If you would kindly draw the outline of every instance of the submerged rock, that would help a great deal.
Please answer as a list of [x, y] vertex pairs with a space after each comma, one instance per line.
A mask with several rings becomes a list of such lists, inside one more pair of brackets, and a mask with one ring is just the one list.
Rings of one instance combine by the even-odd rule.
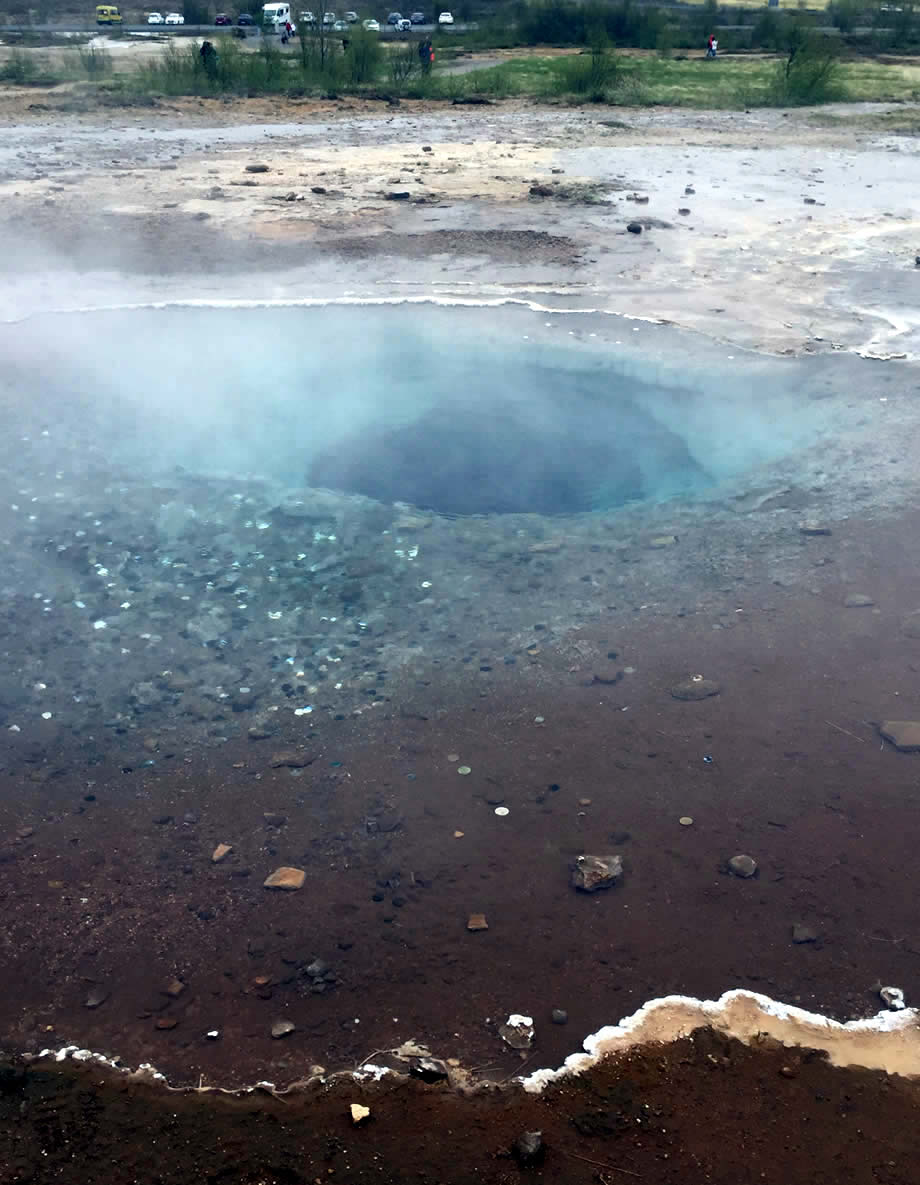
[[879, 727], [880, 735], [902, 752], [920, 752], [920, 721], [885, 721]]
[[756, 874], [758, 866], [755, 860], [747, 854], [738, 854], [729, 859], [727, 863], [728, 871], [733, 875], [743, 879], [748, 879], [752, 877]]
[[673, 698], [683, 701], [699, 701], [720, 694], [722, 689], [720, 684], [716, 681], [698, 676], [693, 676], [672, 686], [670, 693]]
[[571, 884], [575, 889], [588, 893], [612, 887], [623, 875], [622, 857], [617, 853], [603, 857], [585, 854], [578, 857], [571, 872]]

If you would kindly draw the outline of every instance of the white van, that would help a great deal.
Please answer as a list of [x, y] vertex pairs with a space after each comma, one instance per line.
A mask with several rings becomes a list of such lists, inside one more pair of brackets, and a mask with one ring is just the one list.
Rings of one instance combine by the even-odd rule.
[[262, 6], [262, 21], [263, 27], [277, 32], [290, 21], [293, 26], [290, 3], [273, 2]]

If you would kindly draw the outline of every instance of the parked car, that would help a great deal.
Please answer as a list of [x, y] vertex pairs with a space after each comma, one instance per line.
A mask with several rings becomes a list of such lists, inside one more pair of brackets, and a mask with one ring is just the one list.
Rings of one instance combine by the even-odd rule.
[[410, 15], [410, 20], [412, 25], [421, 25], [426, 23], [424, 14], [421, 12], [415, 12]]
[[340, 19], [335, 21], [333, 27], [333, 31], [338, 32], [344, 32], [348, 31], [349, 27], [348, 23], [344, 20]]
[[454, 24], [454, 19], [451, 13], [449, 11], [440, 13], [438, 20], [438, 24], [442, 26]]
[[412, 26], [412, 21], [408, 18], [402, 18], [395, 24], [395, 29], [398, 31], [403, 32], [411, 30]]
[[398, 12], [391, 12], [387, 18], [387, 23], [391, 26], [395, 27], [402, 18], [402, 14]]
[[301, 23], [309, 27], [315, 26], [316, 22], [315, 14], [311, 11], [307, 10], [299, 13]]
[[251, 14], [247, 13], [242, 13], [238, 16], [237, 25], [242, 27], [253, 26], [255, 25], [255, 21]]
[[162, 14], [158, 12], [152, 12], [148, 14], [147, 21], [147, 25], [160, 25], [164, 24], [164, 18]]
[[215, 18], [215, 26], [221, 27], [230, 26], [232, 25], [232, 18], [228, 15], [220, 12]]
[[362, 23], [363, 27], [366, 31], [379, 32], [380, 30], [380, 25], [378, 21], [374, 19], [365, 19]]
[[168, 25], [185, 25], [184, 16], [181, 14], [173, 12], [166, 15], [164, 24]]
[[335, 23], [337, 18], [334, 12], [326, 11], [323, 16], [323, 24], [326, 26], [333, 26]]
[[358, 22], [358, 14], [353, 11], [349, 11], [344, 13], [344, 20], [350, 24], [354, 24]]

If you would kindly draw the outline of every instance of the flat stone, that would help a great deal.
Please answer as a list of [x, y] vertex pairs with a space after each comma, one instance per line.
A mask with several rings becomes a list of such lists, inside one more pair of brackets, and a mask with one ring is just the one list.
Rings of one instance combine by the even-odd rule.
[[159, 1017], [155, 1023], [155, 1027], [159, 1030], [166, 1031], [174, 1029], [179, 1023], [177, 1018], [173, 1017]]
[[370, 1117], [371, 1113], [370, 1108], [360, 1104], [353, 1103], [349, 1105], [352, 1122], [356, 1125], [363, 1123]]
[[283, 866], [277, 869], [264, 880], [263, 884], [266, 888], [292, 891], [301, 889], [305, 881], [305, 872], [298, 868]]
[[722, 689], [720, 684], [714, 680], [703, 678], [691, 678], [678, 683], [671, 687], [670, 692], [673, 698], [683, 701], [699, 701], [720, 694]]
[[799, 529], [800, 533], [807, 536], [830, 536], [832, 532], [831, 528], [819, 523], [811, 522], [805, 522], [800, 524]]
[[412, 1060], [409, 1069], [410, 1075], [428, 1083], [432, 1083], [445, 1080], [449, 1077], [448, 1067], [442, 1060], [431, 1057], [420, 1057]]
[[629, 233], [640, 235], [643, 229], [641, 223], [635, 222], [628, 223], [626, 228]]
[[287, 749], [274, 753], [270, 760], [270, 764], [271, 768], [303, 768], [309, 765], [312, 761], [312, 757], [300, 751], [291, 749]]
[[488, 930], [489, 928], [486, 917], [484, 913], [473, 913], [469, 915], [467, 926], [468, 931], [475, 932]]
[[551, 1019], [553, 1024], [560, 1025], [565, 1025], [568, 1021], [568, 1015], [567, 1011], [558, 1008], [554, 1008], [551, 1013]]
[[179, 997], [185, 991], [186, 987], [185, 983], [176, 977], [167, 984], [164, 990], [166, 995], [174, 999]]
[[578, 857], [572, 869], [570, 882], [574, 888], [580, 891], [589, 893], [612, 887], [623, 875], [622, 858], [618, 853], [602, 857], [586, 854]]
[[290, 1034], [295, 1031], [296, 1027], [290, 1020], [278, 1020], [273, 1023], [271, 1027], [271, 1036], [275, 1039], [280, 1039]]
[[531, 544], [528, 548], [528, 551], [533, 554], [551, 554], [558, 553], [561, 549], [563, 545], [560, 540], [546, 540]]
[[96, 987], [90, 991], [84, 1002], [84, 1006], [89, 1009], [93, 1010], [99, 1007], [108, 1000], [110, 993], [107, 989], [100, 987]]
[[920, 752], [920, 721], [885, 721], [880, 726], [879, 730], [883, 738], [887, 740], [901, 752]]
[[864, 594], [854, 593], [846, 596], [843, 603], [845, 607], [849, 608], [864, 607], [871, 607], [875, 605], [874, 599]]
[[748, 855], [740, 854], [731, 858], [727, 863], [728, 870], [735, 876], [745, 879], [753, 877], [757, 871], [757, 864], [755, 860]]
[[245, 171], [249, 173], [265, 173], [269, 172], [269, 166], [266, 164], [258, 163], [254, 163], [245, 166]]
[[283, 814], [272, 812], [263, 812], [263, 819], [266, 825], [276, 827], [283, 827], [287, 822], [287, 816]]
[[648, 547], [652, 549], [663, 549], [677, 544], [678, 538], [676, 535], [670, 534], [655, 537], [649, 540]]
[[225, 859], [233, 850], [233, 846], [220, 842], [214, 850], [211, 859], [212, 863], [219, 863]]
[[802, 944], [813, 943], [817, 941], [818, 935], [816, 931], [810, 927], [801, 923], [795, 923], [792, 927], [791, 937], [794, 944]]

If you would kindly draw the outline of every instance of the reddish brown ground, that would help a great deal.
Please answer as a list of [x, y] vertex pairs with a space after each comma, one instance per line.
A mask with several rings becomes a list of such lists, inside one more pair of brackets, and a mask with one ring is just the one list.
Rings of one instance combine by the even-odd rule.
[[[324, 1093], [280, 1101], [261, 1094], [240, 1100], [172, 1094], [123, 1082], [100, 1086], [98, 1070], [9, 1072], [0, 1079], [0, 1173], [3, 1181], [76, 1185], [103, 1180], [113, 1185], [185, 1185], [202, 1182], [242, 1185], [314, 1185], [322, 1181], [411, 1185], [502, 1185], [529, 1180], [570, 1185], [618, 1185], [635, 1180], [662, 1185], [734, 1185], [764, 1181], [798, 1185], [915, 1185], [920, 1154], [920, 1085], [865, 1072], [832, 1070], [819, 1056], [766, 1048], [753, 1050], [701, 1031], [666, 1048], [651, 1048], [607, 1063], [602, 1069], [542, 1098], [502, 1091], [464, 1100], [444, 1088], [405, 1080], [362, 1089], [343, 1083]], [[522, 1131], [541, 1130], [546, 1152], [540, 1165], [521, 1168], [510, 1151]], [[359, 1129], [352, 1126], [348, 1105], [360, 1098], [371, 1107], [371, 1119]]]
[[[471, 645], [483, 660], [438, 671], [355, 720], [321, 723], [301, 775], [269, 766], [284, 740], [241, 740], [125, 773], [114, 736], [101, 764], [90, 769], [57, 750], [52, 764], [0, 786], [2, 952], [7, 988], [0, 998], [0, 1030], [7, 1048], [32, 1050], [72, 1042], [137, 1063], [151, 1061], [175, 1082], [291, 1082], [315, 1062], [337, 1070], [412, 1037], [499, 1078], [520, 1065], [495, 1032], [512, 1010], [533, 1015], [538, 1037], [527, 1069], [558, 1064], [591, 1032], [667, 992], [712, 997], [739, 985], [842, 1018], [876, 1012], [878, 983], [901, 986], [910, 1002], [918, 1000], [918, 904], [911, 886], [920, 829], [916, 800], [920, 759], [881, 743], [873, 721], [914, 716], [920, 644], [900, 632], [902, 614], [915, 608], [914, 517], [884, 525], [847, 523], [815, 545], [832, 562], [845, 544], [851, 584], [820, 596], [752, 584], [739, 591], [739, 612], [717, 629], [708, 614], [584, 628], [576, 634], [618, 654], [600, 674], [635, 667], [615, 685], [591, 683], [596, 668], [579, 664], [574, 639], [507, 668], [482, 638]], [[567, 884], [572, 860], [581, 852], [623, 852], [625, 881], [611, 892], [581, 896]], [[722, 682], [722, 694], [695, 704], [672, 699], [670, 685], [694, 671]], [[285, 863], [305, 869], [306, 885], [294, 894], [263, 889], [265, 875]], [[747, 882], [722, 873], [723, 861], [741, 851], [757, 859], [759, 874]], [[317, 995], [302, 968], [316, 957], [328, 963], [336, 979]], [[855, 587], [875, 597], [878, 608], [843, 609], [841, 598]], [[816, 930], [817, 942], [793, 945], [790, 928], [799, 921]], [[279, 1042], [268, 1033], [277, 1018], [290, 1019], [298, 1030]], [[466, 932], [471, 912], [486, 913], [488, 932]], [[221, 841], [235, 848], [224, 863], [211, 864], [211, 853]], [[176, 1000], [162, 991], [174, 976], [186, 985]], [[97, 1009], [83, 1003], [97, 989], [110, 994]], [[549, 1022], [554, 1006], [568, 1010], [567, 1026]], [[263, 811], [283, 814], [284, 825], [265, 824]], [[461, 777], [449, 753], [473, 768]], [[499, 800], [511, 809], [507, 819], [493, 814]]]

